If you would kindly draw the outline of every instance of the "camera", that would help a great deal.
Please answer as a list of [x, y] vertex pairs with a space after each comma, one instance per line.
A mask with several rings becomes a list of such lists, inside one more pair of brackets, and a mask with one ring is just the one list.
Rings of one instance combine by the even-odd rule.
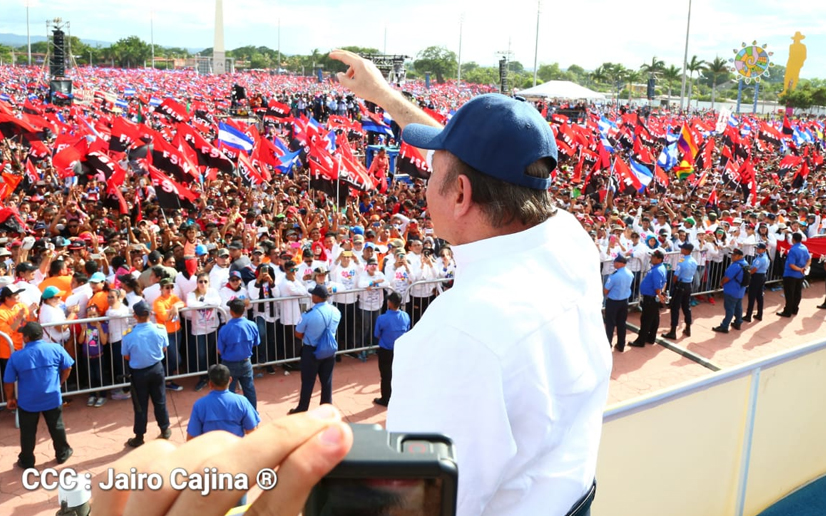
[[354, 436], [353, 447], [343, 461], [339, 464], [313, 488], [303, 512], [303, 516], [361, 516], [369, 514], [403, 514], [413, 516], [451, 516], [455, 514], [457, 498], [458, 472], [453, 443], [448, 437], [436, 434], [409, 434], [388, 432], [377, 425], [351, 425]]
[[429, 257], [433, 255], [433, 250], [429, 248], [424, 248], [423, 251], [423, 255]]

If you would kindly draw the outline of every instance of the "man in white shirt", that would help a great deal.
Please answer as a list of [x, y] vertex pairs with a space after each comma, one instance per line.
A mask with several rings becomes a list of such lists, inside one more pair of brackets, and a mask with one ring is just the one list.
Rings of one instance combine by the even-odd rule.
[[209, 273], [210, 285], [216, 289], [220, 289], [225, 286], [229, 278], [230, 266], [229, 258], [230, 258], [228, 249], [223, 248], [218, 250], [215, 263], [212, 264]]
[[[280, 318], [276, 327], [278, 345], [284, 349], [287, 359], [300, 358], [300, 349], [301, 343], [296, 341], [295, 334], [295, 327], [301, 318], [301, 308], [298, 299], [287, 299], [280, 302]], [[297, 278], [298, 267], [289, 261], [284, 265], [285, 275], [278, 283], [278, 297], [283, 298], [309, 295], [304, 282]]]
[[[458, 268], [453, 288], [436, 298], [417, 326], [396, 342], [387, 430], [409, 432], [439, 432], [450, 436], [456, 444], [459, 471], [457, 516], [526, 515], [565, 516], [578, 501], [586, 505], [579, 515], [588, 513], [612, 362], [601, 316], [602, 293], [598, 251], [573, 216], [555, 208], [549, 189], [558, 151], [552, 131], [533, 105], [499, 95], [479, 95], [460, 108], [444, 129], [389, 87], [373, 64], [343, 50], [330, 55], [351, 67], [338, 75], [339, 82], [358, 96], [382, 106], [403, 129], [402, 138], [413, 147], [433, 150], [427, 154], [433, 171], [427, 190], [428, 211], [437, 234], [452, 244]], [[531, 286], [520, 288], [512, 278], [531, 278]]]
[[384, 298], [384, 293], [383, 288], [388, 286], [387, 282], [383, 273], [378, 270], [378, 260], [374, 257], [370, 257], [366, 262], [364, 271], [359, 275], [358, 284], [358, 289], [366, 289], [359, 296], [360, 320], [361, 318], [359, 343], [362, 347], [373, 346], [374, 334], [375, 322], [380, 313]]

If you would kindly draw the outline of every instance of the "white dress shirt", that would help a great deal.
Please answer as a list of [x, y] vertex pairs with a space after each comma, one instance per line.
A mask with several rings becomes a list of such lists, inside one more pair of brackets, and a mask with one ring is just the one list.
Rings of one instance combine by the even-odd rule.
[[[386, 420], [389, 432], [440, 432], [452, 437], [456, 446], [459, 471], [458, 516], [564, 515], [590, 487], [594, 477], [612, 361], [601, 314], [602, 294], [598, 251], [573, 215], [561, 210], [549, 220], [525, 231], [453, 247], [458, 268], [453, 288], [436, 298], [414, 329], [396, 341], [392, 383], [393, 397]], [[530, 286], [513, 280], [530, 276]]]

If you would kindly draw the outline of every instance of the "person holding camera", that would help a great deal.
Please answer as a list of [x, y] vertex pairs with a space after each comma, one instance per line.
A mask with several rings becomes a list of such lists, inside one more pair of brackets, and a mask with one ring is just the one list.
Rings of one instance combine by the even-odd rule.
[[[393, 369], [393, 404], [388, 408], [388, 431], [441, 432], [453, 438], [459, 459], [458, 516], [504, 514], [567, 514], [575, 505], [584, 504], [583, 515], [593, 498], [596, 460], [611, 367], [601, 312], [602, 291], [598, 252], [575, 217], [557, 208], [550, 192], [551, 174], [558, 162], [554, 133], [532, 105], [497, 94], [477, 96], [459, 108], [444, 128], [389, 86], [374, 64], [350, 52], [337, 50], [329, 55], [349, 66], [347, 72], [338, 74], [339, 82], [360, 97], [382, 106], [402, 128], [402, 140], [419, 149], [425, 149], [433, 171], [426, 192], [428, 211], [436, 233], [450, 243], [461, 269], [451, 289], [438, 297], [411, 331], [396, 341]], [[551, 295], [526, 295], [512, 279], [529, 277]]]

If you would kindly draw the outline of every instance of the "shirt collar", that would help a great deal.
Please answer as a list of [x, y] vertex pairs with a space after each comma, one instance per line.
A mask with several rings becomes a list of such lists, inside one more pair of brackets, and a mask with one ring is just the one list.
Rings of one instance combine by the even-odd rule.
[[44, 344], [45, 341], [42, 339], [38, 339], [40, 340], [31, 341], [25, 344], [25, 347], [33, 346], [38, 345]]
[[486, 260], [501, 256], [503, 250], [516, 249], [527, 251], [545, 244], [549, 238], [553, 238], [552, 231], [554, 219], [561, 216], [572, 216], [566, 212], [558, 210], [556, 214], [544, 222], [520, 232], [497, 236], [453, 247], [454, 260], [458, 265], [456, 275], [457, 279], [466, 268], [477, 262]]

